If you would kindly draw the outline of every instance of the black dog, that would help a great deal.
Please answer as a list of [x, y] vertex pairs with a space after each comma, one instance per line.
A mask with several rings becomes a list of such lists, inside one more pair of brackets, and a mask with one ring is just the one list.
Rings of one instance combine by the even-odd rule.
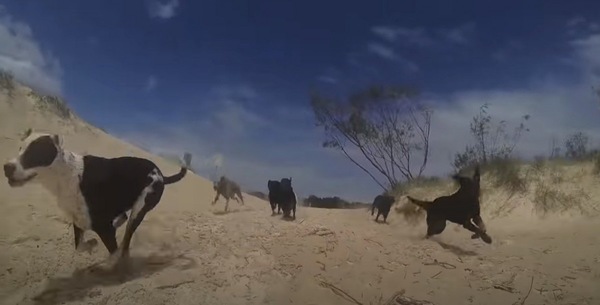
[[383, 215], [384, 219], [383, 222], [386, 223], [387, 217], [391, 208], [392, 205], [395, 201], [395, 197], [388, 195], [380, 195], [376, 196], [373, 202], [371, 212], [371, 216], [375, 215], [374, 214], [374, 210], [377, 209], [377, 215], [375, 219], [376, 223], [377, 222], [380, 215]]
[[280, 181], [272, 180], [268, 180], [268, 185], [269, 195], [268, 193], [269, 201], [272, 211], [272, 215], [276, 215], [275, 210], [277, 206], [277, 214], [281, 214], [281, 205], [277, 202], [280, 202], [280, 197], [281, 190], [280, 192], [281, 186]]
[[281, 204], [284, 218], [290, 218], [290, 215], [293, 211], [293, 215], [291, 218], [295, 220], [296, 207], [297, 203], [297, 198], [292, 186], [292, 177], [288, 178], [282, 178], [280, 184], [281, 188], [282, 200]]
[[272, 211], [272, 215], [275, 215], [275, 205], [279, 206], [278, 207], [278, 215], [280, 210], [284, 211], [283, 212], [283, 218], [290, 218], [290, 215], [293, 213], [292, 219], [295, 219], [295, 215], [297, 202], [297, 198], [295, 193], [291, 184], [291, 178], [284, 178], [280, 181], [268, 180], [269, 196], [269, 200], [271, 205]]
[[[188, 164], [182, 167], [179, 173], [172, 176], [164, 176], [158, 167], [150, 160], [133, 157], [106, 158], [90, 155], [80, 155], [63, 149], [59, 135], [34, 133], [29, 129], [24, 135], [22, 148], [17, 157], [4, 164], [4, 174], [11, 187], [18, 187], [30, 182], [39, 183], [57, 198], [58, 205], [72, 223], [74, 232], [75, 248], [80, 251], [89, 250], [98, 243], [94, 239], [84, 242], [83, 235], [86, 230], [91, 230], [97, 233], [113, 259], [117, 262], [123, 257], [127, 257], [132, 236], [148, 212], [158, 204], [164, 191], [165, 185], [174, 183], [182, 179], [186, 174]], [[116, 228], [127, 220], [126, 211], [131, 211], [123, 239], [119, 248], [116, 239]], [[186, 163], [190, 162], [190, 155], [186, 155]]]
[[480, 178], [479, 167], [478, 165], [472, 178], [461, 177], [455, 174], [452, 178], [459, 182], [460, 188], [455, 193], [449, 196], [444, 196], [436, 198], [433, 202], [420, 200], [407, 196], [409, 201], [425, 209], [427, 213], [427, 233], [426, 238], [443, 232], [446, 226], [446, 220], [462, 225], [466, 229], [474, 233], [471, 238], [480, 238], [487, 243], [492, 243], [491, 237], [487, 235], [485, 226], [480, 214], [480, 203], [479, 199], [480, 191]]

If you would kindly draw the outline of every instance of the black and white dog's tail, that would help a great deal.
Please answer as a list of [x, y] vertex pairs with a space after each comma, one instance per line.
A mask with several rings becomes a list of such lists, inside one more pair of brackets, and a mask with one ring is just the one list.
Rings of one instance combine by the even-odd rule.
[[163, 178], [163, 182], [165, 185], [174, 183], [179, 181], [184, 178], [187, 172], [187, 170], [191, 163], [191, 159], [192, 157], [190, 153], [185, 153], [184, 156], [184, 163], [180, 170], [180, 172], [174, 175], [165, 177]]
[[174, 175], [170, 176], [164, 177], [163, 182], [165, 185], [174, 183], [179, 181], [183, 178], [184, 178], [187, 172], [187, 167], [183, 166], [180, 171], [180, 172]]

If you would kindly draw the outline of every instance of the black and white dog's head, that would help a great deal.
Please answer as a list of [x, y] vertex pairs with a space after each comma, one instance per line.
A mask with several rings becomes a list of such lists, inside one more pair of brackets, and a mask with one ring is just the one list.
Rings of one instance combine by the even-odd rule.
[[35, 133], [29, 128], [21, 138], [22, 146], [20, 147], [18, 156], [10, 160], [3, 165], [4, 174], [8, 181], [8, 184], [12, 187], [19, 187], [34, 179], [38, 175], [40, 171], [52, 165], [62, 152], [60, 137], [54, 134], [39, 133]]

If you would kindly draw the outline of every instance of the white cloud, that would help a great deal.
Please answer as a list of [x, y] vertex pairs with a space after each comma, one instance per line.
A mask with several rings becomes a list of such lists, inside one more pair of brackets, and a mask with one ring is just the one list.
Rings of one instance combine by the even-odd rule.
[[166, 19], [170, 19], [176, 15], [176, 11], [179, 5], [179, 0], [168, 0], [164, 1], [160, 0], [147, 0], [147, 7], [150, 17], [155, 18]]
[[600, 67], [600, 34], [594, 34], [587, 37], [574, 40], [570, 43], [573, 48], [578, 60], [577, 62], [584, 71], [589, 74], [593, 74], [597, 75], [599, 71], [598, 70]]
[[586, 22], [586, 20], [584, 17], [580, 16], [575, 16], [567, 21], [567, 27], [573, 27], [577, 26]]
[[382, 58], [390, 60], [396, 60], [398, 56], [392, 48], [388, 47], [378, 43], [369, 43], [368, 46], [368, 51]]
[[474, 23], [469, 23], [454, 28], [442, 29], [439, 30], [441, 37], [447, 41], [454, 44], [464, 45], [470, 43], [470, 38], [473, 33], [475, 29]]
[[332, 84], [336, 84], [338, 83], [338, 79], [335, 78], [330, 76], [324, 75], [320, 76], [317, 79], [321, 82]]
[[29, 25], [23, 22], [16, 21], [8, 14], [4, 8], [0, 4], [0, 69], [11, 72], [17, 79], [45, 93], [55, 94], [60, 95], [62, 88], [62, 69], [59, 60], [48, 51], [44, 52], [38, 41], [34, 37], [32, 30]]
[[254, 99], [258, 96], [256, 90], [252, 87], [243, 83], [242, 85], [231, 86], [231, 85], [216, 87], [213, 91], [219, 99], [227, 99], [250, 100]]
[[448, 43], [453, 44], [466, 44], [470, 42], [470, 38], [476, 26], [472, 23], [468, 23], [463, 25], [451, 28], [441, 28], [433, 31], [420, 27], [412, 28], [392, 26], [375, 26], [371, 28], [371, 31], [380, 38], [389, 42], [406, 46], [427, 47]]
[[225, 135], [234, 136], [241, 136], [250, 129], [267, 126], [270, 123], [264, 119], [259, 115], [247, 109], [239, 102], [230, 99], [226, 99], [219, 102], [223, 107], [214, 113], [212, 117], [209, 121], [212, 127], [220, 131]]
[[576, 36], [583, 36], [600, 31], [600, 24], [596, 22], [590, 21], [585, 18], [581, 16], [577, 16], [570, 19], [566, 22], [567, 34], [573, 37]]
[[151, 75], [151, 77], [150, 75], [146, 81], [146, 83], [144, 89], [146, 91], [151, 91], [155, 89], [158, 84], [158, 80], [155, 76]]
[[400, 56], [391, 48], [379, 43], [372, 42], [367, 45], [367, 48], [369, 52], [383, 59], [398, 62], [404, 67], [408, 70], [414, 72], [419, 70], [418, 66], [415, 63]]
[[376, 26], [371, 28], [372, 32], [381, 38], [390, 42], [400, 41], [404, 44], [413, 45], [420, 47], [424, 47], [432, 45], [434, 42], [427, 32], [422, 28], [406, 28], [402, 27], [380, 26]]

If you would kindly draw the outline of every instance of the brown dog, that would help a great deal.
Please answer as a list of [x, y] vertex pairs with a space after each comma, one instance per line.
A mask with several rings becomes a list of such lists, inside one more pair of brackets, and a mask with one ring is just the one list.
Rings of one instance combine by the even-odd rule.
[[480, 190], [480, 178], [479, 167], [478, 165], [472, 178], [462, 177], [455, 174], [452, 178], [458, 182], [460, 187], [453, 195], [439, 197], [432, 201], [423, 201], [407, 196], [409, 201], [423, 208], [427, 213], [427, 233], [426, 238], [443, 232], [446, 226], [446, 221], [450, 221], [461, 225], [466, 229], [474, 233], [471, 238], [480, 238], [487, 243], [492, 243], [491, 237], [487, 235], [485, 226], [480, 214], [480, 204], [479, 200]]

